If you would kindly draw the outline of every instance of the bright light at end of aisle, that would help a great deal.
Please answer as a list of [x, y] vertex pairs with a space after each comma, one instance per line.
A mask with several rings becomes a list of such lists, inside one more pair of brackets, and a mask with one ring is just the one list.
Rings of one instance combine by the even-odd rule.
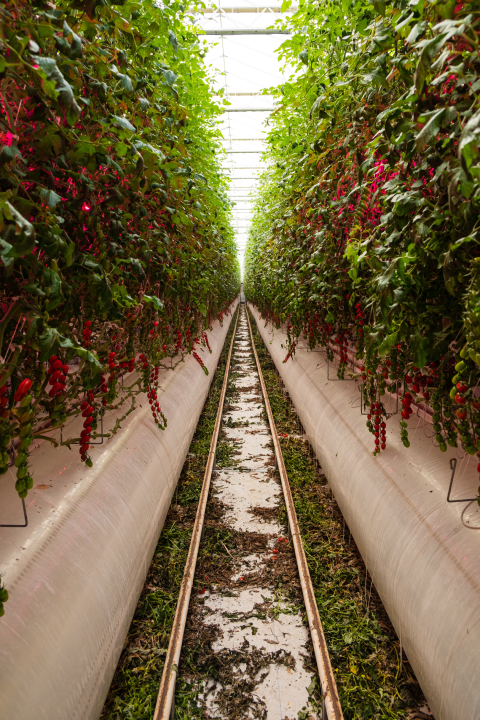
[[282, 84], [286, 77], [280, 70], [276, 51], [285, 39], [285, 35], [261, 32], [273, 27], [276, 21], [292, 12], [292, 8], [282, 14], [280, 1], [251, 3], [246, 0], [235, 0], [234, 6], [208, 8], [197, 15], [197, 24], [207, 32], [216, 32], [205, 36], [208, 47], [206, 61], [216, 72], [216, 87], [218, 94], [229, 101], [221, 122], [221, 128], [226, 156], [224, 163], [225, 170], [230, 179], [229, 197], [235, 204], [232, 211], [239, 260], [243, 277], [243, 263], [258, 179], [266, 166], [261, 156], [265, 149], [266, 121], [274, 108], [272, 95], [260, 94], [267, 88]]

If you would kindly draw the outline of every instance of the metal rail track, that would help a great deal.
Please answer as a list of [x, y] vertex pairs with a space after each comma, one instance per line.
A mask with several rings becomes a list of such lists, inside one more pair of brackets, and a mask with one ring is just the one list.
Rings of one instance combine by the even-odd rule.
[[330, 720], [343, 720], [343, 715], [323, 629], [316, 602], [313, 588], [299, 528], [296, 513], [276, 427], [253, 336], [248, 309], [246, 309], [247, 318], [252, 346], [273, 441], [278, 470], [281, 480], [287, 512], [289, 531], [293, 543], [308, 620], [312, 643], [314, 648], [321, 684], [324, 709], [323, 715]]
[[[199, 548], [203, 535], [203, 528], [212, 474], [215, 464], [215, 455], [221, 424], [232, 355], [240, 312], [240, 305], [231, 341], [210, 449], [188, 555], [181, 587], [154, 714], [153, 720], [173, 720], [175, 704], [175, 687], [180, 657]], [[292, 538], [309, 625], [312, 642], [317, 662], [322, 691], [322, 720], [344, 720], [337, 688], [319, 615], [301, 537], [288, 479], [268, 396], [253, 338], [249, 315], [245, 307], [252, 346], [274, 445], [276, 459], [286, 506], [289, 526], [289, 533]]]

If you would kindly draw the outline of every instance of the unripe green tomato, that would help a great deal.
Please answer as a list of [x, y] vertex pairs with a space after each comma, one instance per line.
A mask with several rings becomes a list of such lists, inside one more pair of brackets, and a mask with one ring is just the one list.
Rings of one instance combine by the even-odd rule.
[[438, 422], [434, 422], [436, 423], [433, 423], [433, 427], [436, 432], [439, 432], [441, 430], [441, 426]]
[[455, 368], [459, 373], [464, 371], [466, 368], [467, 367], [465, 362], [462, 360], [456, 364], [455, 367]]
[[9, 456], [7, 452], [5, 451], [0, 451], [0, 465], [8, 465], [9, 460]]
[[405, 447], [409, 448], [410, 446], [410, 441], [407, 439], [403, 439], [403, 443]]
[[25, 499], [28, 493], [28, 490], [25, 488], [24, 490], [18, 493], [20, 499]]
[[447, 448], [447, 444], [446, 446], [445, 442], [441, 442], [440, 444], [439, 442], [439, 448], [442, 452], [446, 452]]
[[0, 477], [8, 472], [8, 466], [6, 465], [2, 465], [4, 466], [0, 466]]
[[470, 455], [475, 455], [476, 450], [474, 446], [472, 445], [468, 445], [465, 447], [465, 451]]
[[33, 418], [35, 414], [33, 410], [32, 409], [28, 409], [27, 411], [22, 414], [20, 418], [20, 422], [21, 424], [25, 424], [29, 422]]
[[32, 429], [32, 424], [30, 423], [25, 423], [27, 424], [21, 426], [20, 428], [20, 432], [19, 434], [20, 438], [23, 438], [30, 434]]
[[2, 603], [7, 601], [9, 596], [6, 588], [0, 588], [0, 602], [2, 602]]
[[452, 379], [452, 384], [455, 385], [461, 380], [461, 378], [459, 374], [456, 374]]
[[438, 433], [434, 436], [438, 444], [439, 442], [439, 444], [443, 442], [443, 436], [439, 433]]
[[24, 453], [20, 453], [16, 456], [14, 464], [17, 468], [23, 465], [26, 465], [28, 459], [26, 454]]
[[452, 400], [456, 399], [455, 398], [456, 393], [457, 395], [457, 390], [455, 386], [454, 385], [450, 391], [449, 395]]
[[0, 437], [0, 448], [7, 448], [11, 440], [11, 437], [7, 435], [3, 435], [1, 436]]
[[22, 466], [17, 469], [17, 473], [16, 474], [17, 478], [21, 479], [26, 477], [28, 474], [28, 467], [26, 466]]
[[31, 476], [27, 476], [29, 477], [25, 478], [26, 486], [27, 490], [28, 490], [32, 489], [33, 485], [33, 480]]
[[455, 437], [453, 437], [449, 436], [447, 441], [449, 446], [451, 447], [455, 447], [457, 446], [457, 442]]
[[33, 398], [32, 395], [28, 394], [20, 401], [20, 406], [21, 408], [25, 408], [29, 406], [32, 402]]
[[379, 396], [381, 396], [385, 395], [385, 389], [383, 388], [379, 388]]
[[18, 449], [23, 452], [28, 450], [31, 444], [33, 439], [31, 435], [26, 437], [22, 438], [19, 444]]
[[25, 483], [24, 479], [18, 479], [15, 484], [15, 488], [18, 493], [19, 493], [25, 490]]

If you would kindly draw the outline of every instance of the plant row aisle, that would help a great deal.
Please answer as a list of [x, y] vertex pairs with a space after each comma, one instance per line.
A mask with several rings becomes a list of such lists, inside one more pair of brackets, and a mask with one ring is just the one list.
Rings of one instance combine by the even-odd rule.
[[339, 361], [339, 377], [343, 377], [352, 351], [357, 359], [376, 454], [387, 447], [384, 429], [386, 393], [400, 393], [402, 441], [409, 447], [408, 428], [413, 403], [431, 407], [437, 443], [441, 451], [460, 445], [472, 456], [480, 449], [480, 398], [476, 393], [480, 362], [480, 264], [479, 239], [480, 176], [479, 153], [480, 111], [479, 9], [475, 3], [373, 0], [371, 5], [360, 0], [349, 7], [333, 0], [321, 5], [305, 2], [285, 25], [292, 33], [281, 49], [281, 57], [297, 69], [290, 81], [277, 90], [278, 106], [270, 121], [268, 157], [270, 161], [260, 189], [247, 251], [245, 285], [247, 296], [276, 327], [285, 322], [289, 335], [288, 359], [295, 351], [296, 339], [304, 332], [311, 347], [322, 346]]
[[164, 429], [167, 422], [157, 401], [158, 368], [172, 366], [190, 352], [208, 374], [195, 348], [208, 345], [207, 329], [229, 308], [238, 291], [239, 279], [226, 182], [220, 169], [217, 117], [222, 110], [212, 100], [211, 78], [203, 61], [203, 47], [193, 30], [186, 9], [176, 2], [109, 0], [61, 0], [57, 2], [9, 0], [0, 7], [1, 52], [0, 57], [0, 253], [2, 268], [0, 339], [0, 474], [6, 474], [13, 442], [17, 490], [23, 499], [33, 483], [29, 459], [30, 443], [39, 438], [59, 444], [49, 433], [77, 414], [84, 416], [82, 436], [64, 441], [77, 444], [81, 461], [92, 466], [89, 450], [102, 414], [121, 407], [124, 415], [134, 408], [136, 394], [147, 391], [158, 428]]

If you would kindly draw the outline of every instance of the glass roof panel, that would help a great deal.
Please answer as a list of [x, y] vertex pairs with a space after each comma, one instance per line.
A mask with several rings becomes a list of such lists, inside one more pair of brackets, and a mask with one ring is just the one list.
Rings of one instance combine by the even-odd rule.
[[224, 139], [222, 143], [227, 153], [224, 162], [225, 169], [230, 178], [229, 196], [236, 204], [233, 210], [233, 221], [242, 269], [253, 199], [250, 195], [258, 183], [258, 177], [264, 167], [261, 155], [265, 147], [264, 140], [266, 132], [265, 124], [274, 105], [272, 96], [260, 94], [265, 89], [285, 82], [286, 75], [282, 73], [275, 52], [285, 39], [285, 35], [261, 33], [273, 26], [276, 21], [295, 11], [293, 6], [285, 13], [281, 12], [281, 0], [264, 1], [232, 0], [229, 5], [220, 4], [217, 8], [208, 8], [195, 15], [197, 25], [207, 33], [204, 37], [207, 44], [206, 62], [216, 73], [216, 88], [231, 103], [226, 109], [220, 127]]

